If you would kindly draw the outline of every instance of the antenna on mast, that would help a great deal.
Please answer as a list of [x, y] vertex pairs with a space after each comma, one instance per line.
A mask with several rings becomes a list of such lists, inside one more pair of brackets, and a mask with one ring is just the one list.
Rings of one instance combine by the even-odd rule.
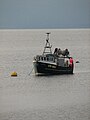
[[48, 32], [47, 34], [46, 32], [47, 36], [46, 42], [50, 41], [49, 40], [49, 36], [50, 32]]

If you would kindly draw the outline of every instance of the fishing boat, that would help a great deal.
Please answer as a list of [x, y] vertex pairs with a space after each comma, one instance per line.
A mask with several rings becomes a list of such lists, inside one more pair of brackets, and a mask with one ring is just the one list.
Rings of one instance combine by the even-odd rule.
[[35, 75], [48, 75], [63, 74], [73, 74], [74, 64], [73, 59], [70, 55], [68, 49], [66, 49], [62, 51], [61, 49], [55, 48], [54, 52], [52, 54], [52, 46], [49, 41], [49, 37], [50, 33], [45, 33], [47, 34], [46, 43], [43, 51], [41, 55], [36, 55], [33, 60], [34, 70], [35, 71]]

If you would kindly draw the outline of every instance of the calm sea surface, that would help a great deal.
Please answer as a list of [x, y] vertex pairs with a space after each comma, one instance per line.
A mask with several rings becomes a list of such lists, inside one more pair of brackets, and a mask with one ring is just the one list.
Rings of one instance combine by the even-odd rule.
[[[69, 29], [59, 30], [60, 29], [54, 30], [45, 29], [37, 30], [27, 30], [21, 29], [23, 30], [0, 30], [0, 120], [90, 120], [90, 29], [79, 29], [71, 30], [73, 29], [67, 30]], [[33, 57], [37, 54], [42, 54], [45, 43], [46, 36], [45, 32], [51, 32], [50, 38], [50, 42], [52, 45], [52, 50], [53, 52], [55, 47], [58, 47], [62, 49], [68, 48], [70, 52], [71, 56], [73, 56], [75, 62], [78, 60], [81, 63], [75, 63], [75, 67], [73, 75], [65, 75], [43, 76], [35, 76], [34, 74], [34, 70], [29, 76], [29, 74], [33, 67], [32, 60], [33, 62]], [[11, 72], [16, 71], [18, 75], [17, 77], [11, 77]]]

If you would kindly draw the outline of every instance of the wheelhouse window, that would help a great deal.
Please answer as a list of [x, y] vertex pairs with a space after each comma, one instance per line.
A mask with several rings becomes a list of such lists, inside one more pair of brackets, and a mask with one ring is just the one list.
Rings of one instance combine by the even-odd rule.
[[44, 57], [45, 62], [46, 61], [46, 57]]

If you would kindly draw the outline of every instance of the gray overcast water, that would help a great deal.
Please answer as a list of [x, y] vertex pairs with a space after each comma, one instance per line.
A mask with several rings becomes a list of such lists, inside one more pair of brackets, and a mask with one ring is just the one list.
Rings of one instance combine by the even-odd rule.
[[[20, 30], [14, 30], [10, 29], [12, 30], [0, 30], [0, 120], [90, 120], [90, 29], [60, 29], [62, 30], [56, 29], [49, 29], [25, 30], [24, 29]], [[46, 36], [45, 32], [51, 32], [50, 39], [50, 43], [51, 43], [53, 47], [52, 48], [53, 52], [55, 47], [59, 47], [62, 49], [68, 48], [70, 52], [74, 59], [75, 66], [74, 73], [73, 75], [65, 75], [43, 76], [36, 76], [34, 75], [34, 71], [29, 75], [30, 72], [33, 67], [32, 60], [33, 62], [33, 57], [37, 54], [42, 54], [45, 43]], [[18, 75], [17, 77], [11, 77], [11, 72], [16, 71]], [[75, 63], [77, 60], [81, 62], [79, 63]]]

